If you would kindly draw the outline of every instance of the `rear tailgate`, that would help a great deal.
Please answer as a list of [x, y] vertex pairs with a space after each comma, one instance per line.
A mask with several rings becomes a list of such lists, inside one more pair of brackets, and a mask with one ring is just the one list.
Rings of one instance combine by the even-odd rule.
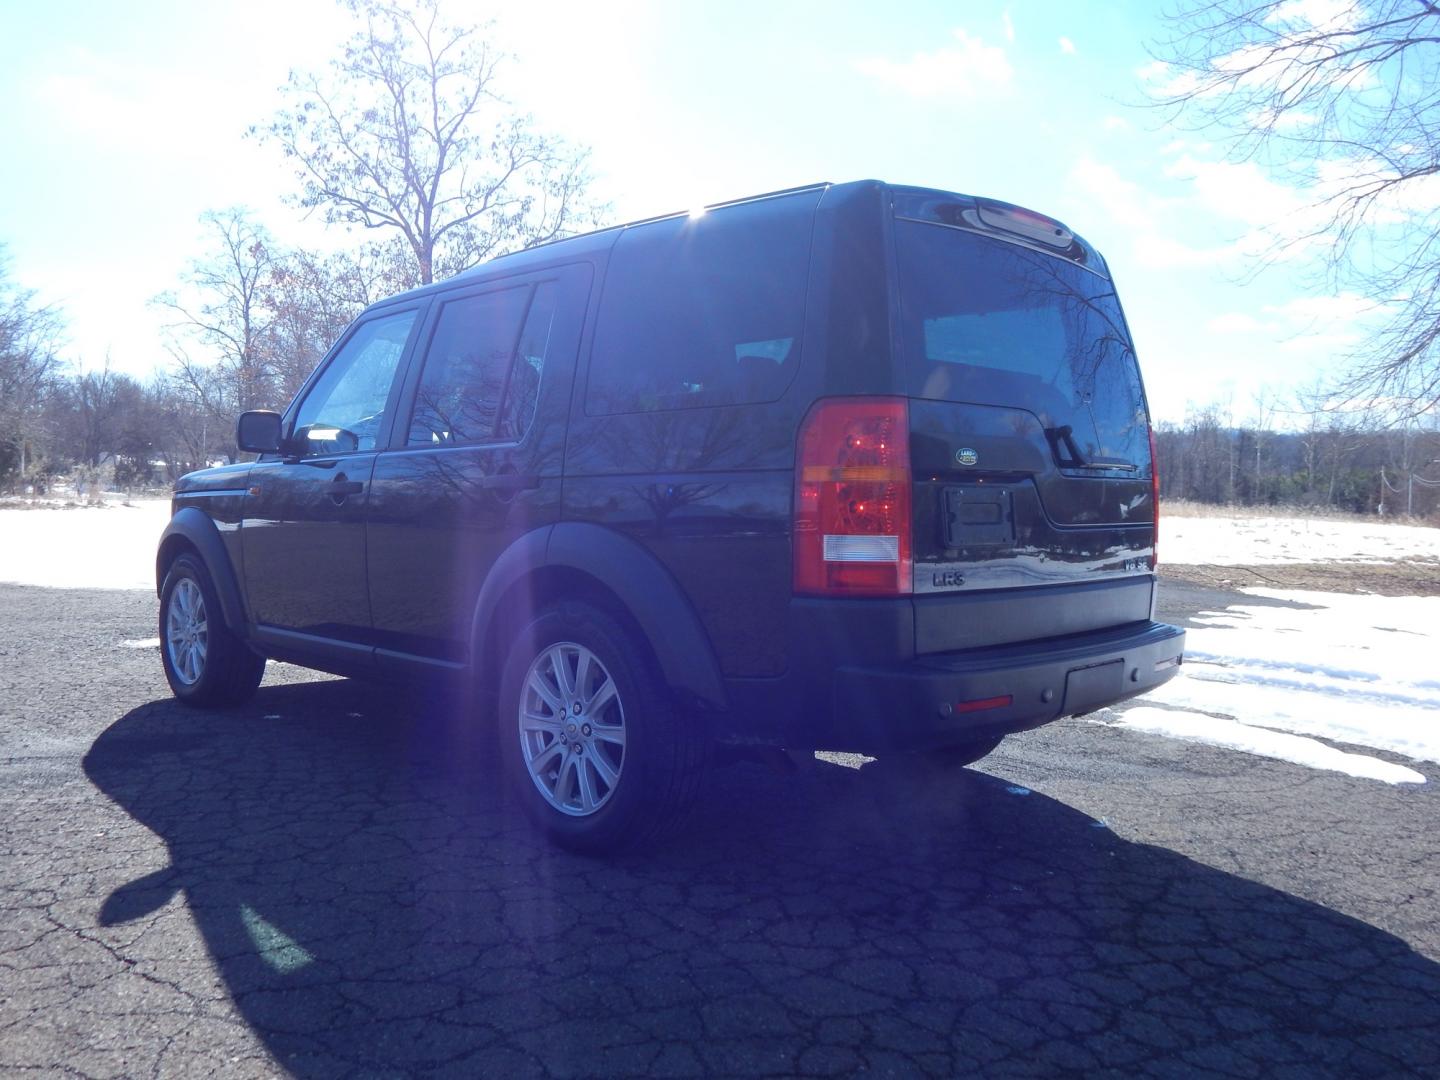
[[910, 393], [917, 652], [925, 653], [1071, 634], [1148, 619], [1152, 610], [1154, 526], [1147, 413], [1139, 373], [1109, 275], [1051, 252], [985, 234], [981, 217], [956, 217], [970, 228], [902, 218], [896, 222], [903, 338]]

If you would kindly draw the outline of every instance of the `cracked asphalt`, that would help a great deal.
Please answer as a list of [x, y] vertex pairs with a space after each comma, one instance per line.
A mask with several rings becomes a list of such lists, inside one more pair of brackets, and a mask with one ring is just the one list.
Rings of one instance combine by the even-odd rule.
[[[232, 712], [194, 713], [170, 702], [153, 646], [153, 595], [0, 586], [0, 1072], [7, 1075], [224, 1076], [966, 1075], [1188, 1075], [1292, 1077], [1440, 1074], [1440, 768], [1412, 762], [1431, 782], [1394, 787], [1074, 719], [1011, 739], [979, 767], [922, 779], [880, 764], [856, 769], [821, 763], [794, 775], [745, 764], [716, 773], [688, 830], [666, 847], [604, 863], [563, 854], [538, 843], [500, 796], [497, 777], [444, 702], [274, 665], [254, 702]], [[1173, 618], [1225, 594], [1181, 585], [1166, 594]]]

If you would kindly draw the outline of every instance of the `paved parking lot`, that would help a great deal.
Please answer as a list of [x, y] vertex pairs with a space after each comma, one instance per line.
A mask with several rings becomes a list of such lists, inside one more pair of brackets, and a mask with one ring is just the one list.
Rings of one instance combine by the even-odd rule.
[[227, 713], [195, 714], [169, 702], [154, 648], [152, 594], [0, 588], [0, 1072], [101, 1076], [289, 1074], [304, 1076], [698, 1074], [1054, 1075], [1057, 1071], [1288, 1076], [1440, 1073], [1440, 768], [1420, 764], [1430, 783], [1395, 787], [1075, 720], [1011, 739], [980, 767], [917, 786], [881, 767], [817, 766], [793, 776], [746, 764], [716, 774], [687, 832], [662, 849], [606, 862], [571, 857], [538, 844], [500, 796], [495, 776], [445, 703], [277, 666], [253, 704]]

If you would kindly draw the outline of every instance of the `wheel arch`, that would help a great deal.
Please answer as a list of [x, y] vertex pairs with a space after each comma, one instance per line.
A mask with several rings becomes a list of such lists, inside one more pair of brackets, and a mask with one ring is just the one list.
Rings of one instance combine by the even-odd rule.
[[156, 555], [156, 589], [159, 596], [170, 566], [181, 555], [187, 552], [194, 553], [204, 562], [216, 589], [226, 624], [238, 633], [247, 623], [248, 617], [234, 568], [219, 532], [212, 519], [195, 507], [184, 507], [173, 516], [161, 536]]
[[506, 644], [539, 611], [561, 599], [586, 600], [609, 613], [637, 635], [653, 657], [665, 682], [682, 696], [711, 709], [724, 709], [728, 703], [714, 650], [698, 616], [679, 584], [657, 558], [639, 543], [610, 529], [587, 523], [564, 523], [532, 531], [514, 542], [496, 562], [480, 591], [475, 617], [472, 660], [484, 688], [496, 689]]

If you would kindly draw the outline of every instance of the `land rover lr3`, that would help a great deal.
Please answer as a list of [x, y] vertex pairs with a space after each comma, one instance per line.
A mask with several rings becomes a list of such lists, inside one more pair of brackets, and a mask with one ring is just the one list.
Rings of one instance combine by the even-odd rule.
[[236, 704], [255, 692], [267, 657], [352, 676], [448, 673], [496, 725], [504, 773], [530, 817], [559, 844], [594, 852], [630, 844], [674, 825], [717, 746], [844, 750], [965, 765], [992, 750], [1005, 735], [1142, 694], [1176, 674], [1184, 632], [1153, 620], [1158, 488], [1146, 401], [1128, 330], [1104, 259], [1060, 222], [1010, 204], [952, 193], [865, 181], [785, 191], [549, 243], [372, 305], [346, 331], [284, 413], [244, 413], [236, 441], [259, 460], [191, 473], [179, 481], [157, 559], [163, 665], [174, 694], [195, 706]]

